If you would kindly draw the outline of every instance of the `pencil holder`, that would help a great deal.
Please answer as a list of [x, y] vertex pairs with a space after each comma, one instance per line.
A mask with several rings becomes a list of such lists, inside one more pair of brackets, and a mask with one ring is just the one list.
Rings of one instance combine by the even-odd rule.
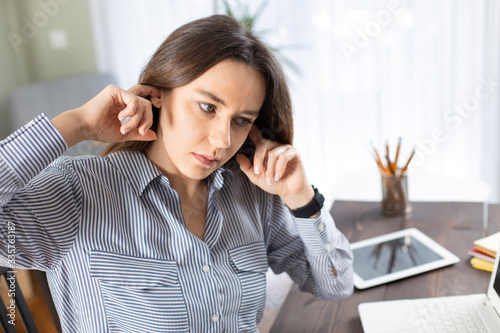
[[412, 209], [408, 197], [407, 174], [402, 175], [382, 175], [382, 190], [383, 194], [382, 201], [382, 211], [385, 216], [395, 216], [404, 215], [410, 213]]

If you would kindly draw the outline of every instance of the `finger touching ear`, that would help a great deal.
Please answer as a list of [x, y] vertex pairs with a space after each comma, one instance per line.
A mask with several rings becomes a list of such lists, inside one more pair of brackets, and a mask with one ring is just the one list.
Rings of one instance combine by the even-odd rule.
[[260, 131], [256, 125], [253, 125], [251, 129], [250, 128], [249, 136], [254, 143], [257, 144], [263, 139], [263, 137]]
[[128, 89], [128, 92], [130, 92], [138, 96], [150, 96], [150, 99], [152, 103], [155, 107], [160, 108], [161, 106], [161, 96], [162, 94], [160, 89], [156, 87], [146, 85], [142, 85], [138, 84]]
[[250, 161], [245, 155], [241, 154], [237, 154], [236, 157], [236, 159], [240, 166], [240, 168], [250, 179], [254, 179], [252, 178], [256, 176], [255, 175], [253, 167]]
[[143, 85], [139, 84], [128, 89], [128, 91], [138, 96], [151, 96], [160, 97], [161, 93], [161, 91], [159, 88], [147, 85]]

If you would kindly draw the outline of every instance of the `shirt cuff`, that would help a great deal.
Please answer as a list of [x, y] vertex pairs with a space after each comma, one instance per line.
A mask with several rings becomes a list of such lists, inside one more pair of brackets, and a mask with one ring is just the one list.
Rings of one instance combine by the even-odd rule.
[[31, 121], [0, 142], [0, 157], [22, 184], [26, 184], [52, 162], [61, 155], [62, 155], [67, 148], [66, 142], [60, 133], [49, 119], [43, 113]]
[[315, 218], [294, 218], [296, 226], [307, 249], [311, 254], [327, 254], [334, 250], [337, 246], [338, 236], [340, 233], [336, 227], [334, 222], [326, 207], [323, 207], [319, 216]]

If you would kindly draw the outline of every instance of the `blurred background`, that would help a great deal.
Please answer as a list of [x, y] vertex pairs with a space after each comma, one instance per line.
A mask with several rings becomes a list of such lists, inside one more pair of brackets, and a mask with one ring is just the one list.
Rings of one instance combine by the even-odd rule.
[[[415, 154], [409, 168], [410, 200], [473, 201], [498, 202], [500, 190], [500, 86], [500, 1], [492, 0], [369, 0], [226, 0], [0, 0], [0, 140], [42, 111], [51, 116], [81, 105], [109, 82], [126, 89], [137, 83], [141, 71], [155, 50], [174, 29], [189, 21], [216, 13], [225, 14], [228, 7], [237, 19], [246, 19], [253, 24], [251, 28], [276, 51], [288, 77], [294, 105], [295, 145], [301, 150], [310, 182], [316, 185], [326, 195], [328, 206], [336, 199], [379, 200], [381, 195], [379, 171], [373, 157], [372, 145], [384, 156], [387, 144], [393, 159], [399, 137], [402, 141], [399, 157], [402, 166], [415, 148]], [[269, 307], [279, 307], [287, 292], [271, 291]], [[92, 149], [78, 148], [75, 153], [93, 153]]]
[[[157, 47], [175, 28], [191, 20], [217, 13], [225, 13], [227, 3], [236, 17], [252, 17], [255, 31], [277, 51], [289, 79], [295, 110], [295, 144], [302, 152], [311, 182], [323, 190], [330, 203], [336, 198], [357, 196], [368, 199], [379, 194], [364, 179], [369, 172], [377, 172], [377, 167], [367, 147], [370, 143], [383, 152], [387, 143], [393, 156], [398, 138], [402, 138], [400, 161], [404, 163], [415, 146], [416, 152], [409, 169], [414, 179], [432, 179], [432, 175], [452, 180], [436, 186], [447, 187], [463, 180], [468, 193], [478, 191], [477, 197], [497, 202], [500, 188], [499, 86], [500, 2], [492, 0], [422, 1], [243, 0], [238, 1], [204, 0], [0, 0], [0, 137], [4, 138], [20, 125], [11, 119], [25, 112], [29, 120], [33, 117], [29, 105], [11, 115], [9, 96], [11, 91], [23, 86], [67, 79], [89, 74], [107, 74], [119, 87], [128, 88], [137, 82], [140, 72]], [[418, 200], [432, 197], [434, 190], [426, 184], [425, 189], [416, 194]], [[15, 99], [22, 99], [23, 93], [18, 93]], [[451, 200], [456, 189], [449, 191]], [[466, 187], [472, 183], [480, 186]]]

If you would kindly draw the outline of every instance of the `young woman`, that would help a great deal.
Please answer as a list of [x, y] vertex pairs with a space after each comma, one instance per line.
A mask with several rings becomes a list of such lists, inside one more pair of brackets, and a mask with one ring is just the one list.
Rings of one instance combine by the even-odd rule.
[[[308, 183], [299, 152], [291, 145], [293, 133], [291, 102], [282, 70], [266, 46], [232, 19], [224, 16], [214, 16], [189, 23], [174, 31], [159, 48], [141, 75], [140, 84], [126, 91], [111, 85], [82, 107], [65, 112], [50, 121], [42, 114], [0, 143], [0, 189], [1, 265], [46, 270], [53, 298], [65, 332], [255, 332], [264, 309], [266, 272], [269, 266], [277, 273], [287, 272], [300, 288], [326, 300], [348, 296], [352, 291], [352, 254], [347, 240], [336, 227], [320, 193]], [[111, 142], [104, 157], [60, 157], [66, 148], [78, 142], [88, 139]]]

